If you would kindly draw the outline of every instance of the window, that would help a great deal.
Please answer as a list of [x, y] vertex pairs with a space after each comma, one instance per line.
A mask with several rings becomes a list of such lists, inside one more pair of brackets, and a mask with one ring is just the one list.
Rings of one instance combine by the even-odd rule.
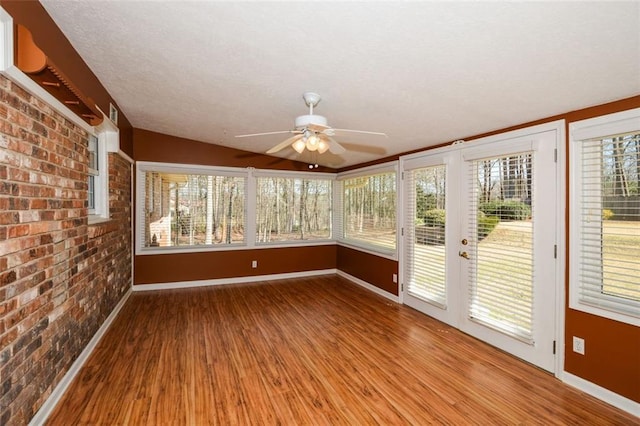
[[259, 245], [294, 244], [332, 244], [332, 211], [334, 174], [263, 170], [147, 162], [136, 162], [136, 254], [150, 254], [251, 248]]
[[570, 128], [571, 134], [571, 177], [572, 181], [571, 218], [571, 280], [570, 307], [612, 319], [634, 324], [640, 324], [640, 205], [640, 109], [624, 112], [573, 123]]
[[375, 168], [356, 175], [347, 175], [341, 178], [341, 222], [342, 234], [340, 239], [344, 242], [383, 253], [395, 255], [396, 247], [396, 196], [397, 192], [395, 166], [387, 166]]
[[406, 240], [405, 250], [406, 262], [406, 278], [409, 293], [442, 308], [446, 308], [446, 253], [445, 240], [446, 230], [445, 226], [446, 206], [446, 165], [435, 165], [405, 171], [406, 186], [406, 226], [405, 230]]
[[307, 240], [325, 240], [331, 238], [331, 189], [332, 181], [328, 179], [291, 178], [271, 176], [258, 176], [256, 182], [256, 243], [262, 243]]
[[95, 214], [96, 199], [95, 194], [95, 186], [96, 177], [99, 176], [98, 149], [98, 138], [93, 135], [89, 135], [88, 146], [88, 156], [89, 160], [88, 169], [88, 204], [89, 214]]
[[144, 215], [142, 219], [143, 247], [209, 246], [243, 244], [245, 240], [245, 195], [246, 177], [235, 174], [217, 172], [213, 170], [205, 171], [186, 171], [160, 167], [153, 170], [143, 171], [142, 178], [144, 182]]
[[109, 218], [108, 179], [108, 160], [106, 142], [106, 134], [100, 125], [92, 130], [94, 130], [96, 134], [89, 133], [88, 142], [88, 189], [87, 194], [88, 222], [93, 223], [101, 221]]

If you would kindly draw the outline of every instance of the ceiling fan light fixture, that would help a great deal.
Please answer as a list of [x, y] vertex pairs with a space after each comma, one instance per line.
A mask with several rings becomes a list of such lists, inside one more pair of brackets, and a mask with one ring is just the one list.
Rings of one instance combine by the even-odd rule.
[[319, 138], [315, 135], [313, 135], [306, 139], [306, 146], [307, 150], [312, 151], [316, 151], [319, 147]]
[[328, 150], [330, 145], [323, 140], [321, 138], [318, 144], [318, 151], [321, 155], [322, 154]]
[[292, 146], [294, 150], [300, 154], [304, 151], [306, 145], [304, 141], [301, 139], [299, 139], [295, 142], [294, 142]]

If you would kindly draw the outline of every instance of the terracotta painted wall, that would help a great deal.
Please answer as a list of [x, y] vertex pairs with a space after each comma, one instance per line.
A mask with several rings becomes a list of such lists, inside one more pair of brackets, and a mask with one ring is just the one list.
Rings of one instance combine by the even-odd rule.
[[[145, 284], [179, 282], [301, 272], [336, 268], [336, 245], [278, 248], [265, 248], [246, 250], [212, 251], [208, 252], [135, 256], [135, 285]], [[134, 158], [138, 161], [142, 161], [234, 167], [251, 167], [269, 169], [309, 171], [307, 164], [176, 137], [134, 128]], [[258, 260], [258, 268], [250, 268], [253, 260]], [[318, 171], [333, 172], [333, 169], [317, 168]]]
[[[569, 309], [567, 303], [565, 323], [565, 371], [601, 386], [636, 402], [640, 403], [640, 328], [586, 313]], [[640, 95], [625, 100], [572, 112], [566, 114], [568, 139], [568, 125], [572, 122], [640, 107]], [[572, 352], [572, 336], [582, 337], [585, 341], [585, 356]], [[573, 186], [567, 177], [567, 226], [565, 230], [567, 243], [569, 237], [568, 231], [571, 218], [568, 201]], [[566, 270], [566, 300], [568, 300], [569, 274]], [[567, 244], [566, 261], [569, 265], [569, 254], [571, 247]], [[567, 158], [567, 172], [569, 167]]]
[[[108, 115], [110, 102], [118, 108], [117, 104], [70, 43], [48, 14], [44, 8], [38, 1], [30, 0], [0, 0], [0, 5], [12, 16], [14, 23], [22, 25], [30, 31], [37, 46], [50, 58], [84, 95], [92, 98], [103, 112]], [[120, 130], [120, 148], [131, 157], [133, 153], [132, 126], [122, 111], [118, 107], [119, 113], [118, 126]]]
[[337, 251], [337, 268], [344, 272], [390, 293], [397, 296], [399, 294], [398, 289], [398, 284], [393, 282], [393, 274], [398, 274], [398, 262], [390, 259], [381, 257], [344, 246], [338, 246]]
[[[288, 170], [309, 172], [308, 163], [299, 162], [202, 142], [163, 134], [141, 129], [133, 129], [134, 145], [133, 152], [135, 161], [149, 161], [171, 163], [234, 167], [246, 168]], [[313, 171], [322, 172], [336, 172], [333, 168], [319, 167]]]
[[[336, 269], [336, 245], [331, 245], [266, 249], [222, 251], [159, 255], [144, 255], [135, 257], [135, 285], [189, 281], [246, 277], [261, 275], [289, 273], [332, 269]], [[253, 260], [257, 261], [258, 268], [251, 268]]]

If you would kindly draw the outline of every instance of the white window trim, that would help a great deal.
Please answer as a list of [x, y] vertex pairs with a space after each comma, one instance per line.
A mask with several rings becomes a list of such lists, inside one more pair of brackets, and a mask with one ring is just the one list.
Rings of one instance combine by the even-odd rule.
[[98, 173], [94, 178], [95, 205], [94, 209], [89, 210], [88, 223], [93, 224], [108, 220], [110, 219], [109, 198], [109, 169], [108, 154], [114, 151], [127, 159], [128, 156], [119, 150], [119, 130], [112, 121], [107, 118], [103, 112], [103, 120], [100, 125], [92, 127], [89, 133], [97, 136], [98, 140], [97, 163], [98, 161]]
[[150, 171], [163, 173], [219, 175], [242, 177], [246, 178], [245, 195], [245, 242], [228, 245], [186, 246], [176, 247], [144, 247], [139, 232], [135, 232], [135, 255], [146, 255], [224, 251], [263, 249], [290, 247], [333, 245], [337, 242], [333, 238], [325, 239], [298, 241], [285, 241], [269, 243], [256, 243], [256, 222], [248, 218], [255, 218], [256, 210], [256, 177], [275, 177], [332, 180], [336, 180], [336, 175], [332, 173], [298, 172], [292, 171], [229, 167], [141, 161], [136, 161], [135, 215], [136, 229], [141, 230], [144, 222], [145, 173]]
[[[337, 230], [335, 237], [336, 241], [339, 245], [355, 249], [394, 260], [398, 260], [398, 248], [400, 244], [401, 226], [401, 222], [399, 219], [399, 207], [401, 204], [401, 177], [399, 173], [399, 160], [389, 162], [348, 171], [337, 174], [337, 179], [334, 185], [334, 201], [333, 206], [334, 212], [332, 228]], [[383, 173], [395, 173], [396, 177], [396, 218], [395, 249], [391, 250], [386, 250], [382, 247], [367, 243], [356, 239], [344, 238], [344, 230], [342, 226], [344, 220], [343, 205], [343, 180]]]
[[[257, 178], [264, 177], [275, 177], [287, 179], [321, 180], [336, 181], [336, 173], [316, 172], [305, 172], [281, 170], [261, 169], [255, 169], [251, 168], [250, 173], [249, 184], [251, 188], [250, 196], [247, 210], [251, 215], [247, 214], [248, 217], [256, 218], [256, 192]], [[263, 248], [290, 247], [312, 245], [322, 245], [335, 244], [335, 224], [333, 218], [335, 217], [334, 206], [334, 198], [331, 199], [330, 212], [331, 217], [330, 222], [330, 236], [327, 238], [311, 240], [294, 240], [267, 242], [256, 242], [256, 220], [249, 221], [246, 230], [251, 233], [247, 237], [252, 240], [247, 243], [254, 248]], [[335, 185], [331, 185], [332, 197], [334, 197]]]
[[[569, 128], [570, 182], [572, 188], [577, 188], [581, 181], [580, 145], [582, 141], [597, 138], [604, 138], [608, 136], [636, 131], [640, 130], [640, 108], [634, 109], [570, 123]], [[570, 244], [571, 250], [569, 258], [569, 308], [640, 327], [640, 318], [627, 314], [584, 303], [580, 300], [579, 263], [579, 249], [581, 242], [580, 223], [577, 212], [579, 212], [581, 200], [579, 191], [573, 190], [570, 197]]]

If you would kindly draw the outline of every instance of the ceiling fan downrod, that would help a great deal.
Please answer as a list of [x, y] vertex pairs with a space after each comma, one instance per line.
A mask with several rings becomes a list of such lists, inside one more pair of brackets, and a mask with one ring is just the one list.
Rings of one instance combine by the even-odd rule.
[[321, 98], [317, 93], [311, 92], [306, 92], [303, 94], [303, 98], [307, 106], [309, 106], [309, 115], [313, 115], [313, 108], [320, 102]]

